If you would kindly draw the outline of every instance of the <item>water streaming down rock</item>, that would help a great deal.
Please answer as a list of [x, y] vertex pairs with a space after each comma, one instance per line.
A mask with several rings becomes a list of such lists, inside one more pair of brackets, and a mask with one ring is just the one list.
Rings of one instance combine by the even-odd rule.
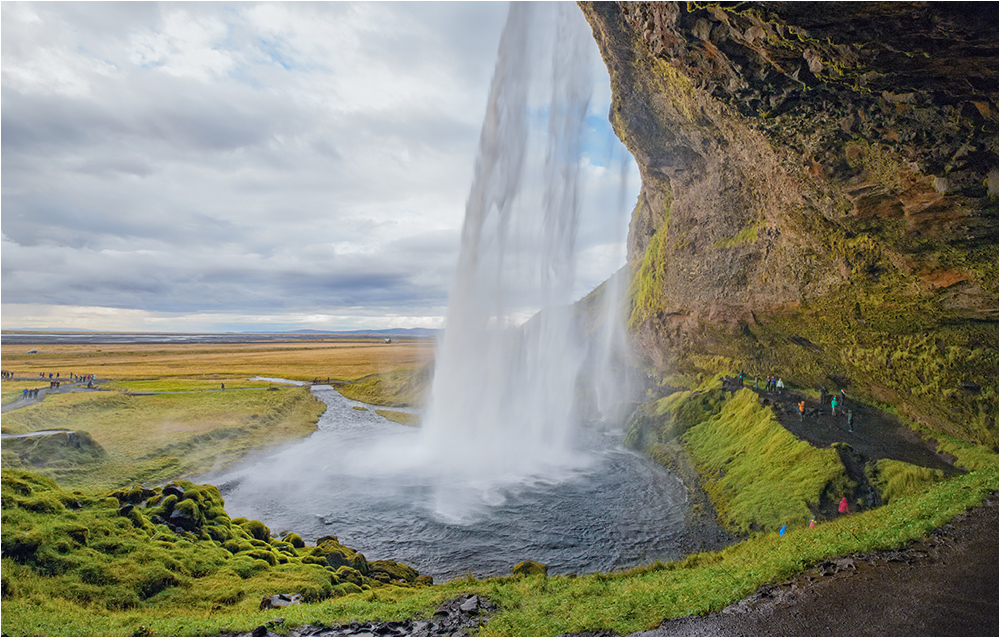
[[[464, 490], [479, 490], [473, 498], [481, 498], [491, 487], [551, 475], [586, 462], [572, 447], [575, 388], [585, 353], [571, 305], [576, 268], [575, 244], [578, 224], [580, 164], [583, 127], [592, 88], [589, 34], [571, 6], [513, 3], [503, 32], [470, 195], [468, 199], [458, 268], [447, 318], [447, 328], [439, 348], [431, 400], [424, 422], [424, 443], [430, 450], [447, 452], [446, 464], [456, 472], [442, 484], [441, 506], [462, 507]], [[551, 99], [547, 109], [548, 137], [541, 202], [528, 201], [524, 168], [530, 151], [529, 110], [533, 72], [540, 71], [538, 43], [551, 41]], [[525, 305], [532, 303], [544, 309], [520, 328], [512, 328]], [[554, 36], [537, 31], [546, 23], [553, 24]]]
[[[587, 26], [573, 5], [514, 3], [502, 38], [463, 234], [461, 259], [453, 291], [447, 331], [439, 349], [433, 399], [420, 430], [393, 424], [326, 387], [312, 389], [329, 407], [312, 436], [204, 479], [221, 487], [230, 514], [263, 520], [273, 529], [292, 529], [309, 541], [331, 533], [369, 557], [397, 559], [437, 578], [502, 574], [527, 557], [547, 563], [550, 575], [605, 570], [680, 556], [686, 491], [678, 480], [655, 464], [620, 447], [621, 436], [608, 436], [598, 428], [575, 428], [579, 419], [592, 417], [592, 403], [614, 405], [595, 389], [616, 387], [622, 381], [612, 363], [621, 359], [620, 314], [600, 307], [617, 299], [611, 282], [587, 302], [572, 306], [578, 257], [576, 246], [584, 121], [596, 62]], [[551, 80], [551, 92], [539, 100], [536, 89]], [[519, 328], [515, 326], [537, 308], [545, 308]]]

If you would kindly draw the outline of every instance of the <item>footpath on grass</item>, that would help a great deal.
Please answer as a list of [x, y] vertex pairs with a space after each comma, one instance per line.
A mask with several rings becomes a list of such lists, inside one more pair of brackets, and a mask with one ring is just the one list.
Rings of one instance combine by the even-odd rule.
[[[23, 396], [10, 403], [0, 406], [0, 413], [5, 413], [9, 411], [26, 407], [42, 402], [48, 394], [57, 394], [71, 392], [95, 392], [102, 391], [96, 384], [108, 382], [106, 380], [90, 379], [91, 380], [68, 381], [60, 380], [58, 385], [42, 386], [36, 389], [37, 393], [31, 396]], [[38, 381], [44, 383], [44, 379], [31, 377], [13, 377], [11, 381]]]
[[[822, 402], [787, 388], [780, 391], [742, 385], [736, 377], [725, 377], [722, 388], [733, 393], [745, 388], [758, 394], [761, 404], [770, 406], [778, 422], [792, 434], [818, 448], [835, 446], [850, 478], [859, 485], [856, 494], [864, 494], [867, 499], [866, 508], [882, 505], [878, 492], [870, 485], [865, 466], [881, 459], [890, 459], [929, 469], [942, 471], [947, 477], [962, 473], [945, 456], [937, 452], [933, 443], [922, 438], [893, 415], [848, 397], [833, 413], [828, 399]], [[852, 423], [848, 423], [847, 410], [853, 413]], [[805, 410], [800, 414], [799, 402], [804, 402]]]
[[995, 636], [1000, 634], [998, 548], [998, 501], [996, 491], [982, 505], [963, 514], [903, 549], [848, 556], [825, 562], [789, 580], [761, 588], [752, 596], [710, 614], [667, 619], [656, 629], [633, 634], [640, 636], [829, 636], [894, 635]]

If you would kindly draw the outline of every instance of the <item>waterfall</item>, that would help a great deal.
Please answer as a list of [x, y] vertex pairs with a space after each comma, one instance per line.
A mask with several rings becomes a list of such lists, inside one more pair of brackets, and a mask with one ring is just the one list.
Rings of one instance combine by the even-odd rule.
[[[468, 489], [480, 497], [494, 487], [543, 476], [578, 465], [582, 460], [571, 444], [575, 424], [574, 399], [578, 375], [586, 354], [571, 305], [576, 267], [574, 251], [578, 226], [581, 146], [593, 78], [590, 35], [573, 5], [566, 3], [512, 3], [501, 40], [463, 228], [461, 251], [444, 334], [438, 348], [435, 379], [423, 427], [423, 442], [434, 460], [447, 468], [439, 502], [450, 511], [460, 508]], [[548, 122], [542, 185], [524, 170], [536, 149], [532, 145], [532, 122], [546, 114]], [[532, 89], [546, 65], [552, 74], [548, 108], [534, 108]], [[528, 307], [544, 309], [522, 326], [517, 325]]]

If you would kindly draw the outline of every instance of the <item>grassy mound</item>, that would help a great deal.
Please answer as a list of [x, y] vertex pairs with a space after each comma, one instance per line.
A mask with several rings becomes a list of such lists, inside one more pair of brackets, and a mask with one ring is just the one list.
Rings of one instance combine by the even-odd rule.
[[[223, 500], [216, 487], [182, 481], [151, 489], [138, 486], [116, 491], [105, 497], [65, 492], [49, 479], [28, 472], [4, 470], [2, 477], [3, 530], [2, 534], [4, 607], [13, 602], [44, 607], [61, 602], [95, 613], [171, 608], [196, 616], [228, 609], [255, 610], [263, 597], [277, 593], [295, 593], [309, 603], [387, 586], [412, 587], [431, 583], [411, 568], [391, 561], [368, 562], [363, 555], [339, 543], [335, 537], [325, 537], [309, 547], [295, 533], [276, 538], [262, 522], [227, 516]], [[14, 629], [5, 623], [4, 632], [48, 633], [40, 627]]]
[[725, 403], [719, 413], [688, 430], [682, 439], [704, 480], [704, 486], [715, 505], [722, 523], [731, 530], [745, 532], [751, 529], [775, 530], [784, 525], [793, 526], [807, 524], [823, 498], [830, 500], [850, 492], [852, 485], [835, 449], [818, 449], [794, 436], [777, 422], [771, 409], [759, 404], [757, 395], [749, 389], [742, 389]]
[[819, 503], [848, 494], [853, 486], [835, 449], [818, 449], [792, 435], [778, 423], [770, 407], [760, 405], [756, 394], [745, 388], [731, 397], [722, 387], [720, 375], [691, 390], [680, 391], [638, 407], [630, 422], [625, 444], [634, 449], [647, 452], [656, 460], [671, 467], [675, 454], [685, 453], [693, 462], [721, 523], [730, 531], [742, 533], [803, 525], [816, 516]]

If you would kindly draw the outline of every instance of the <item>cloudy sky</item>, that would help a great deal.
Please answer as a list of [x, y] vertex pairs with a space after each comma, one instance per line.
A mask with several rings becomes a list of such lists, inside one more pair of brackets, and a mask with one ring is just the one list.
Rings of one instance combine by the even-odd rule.
[[[507, 3], [458, 3], [21, 3], [4, 1], [2, 9], [2, 327], [166, 331], [201, 331], [442, 327], [457, 260], [462, 223]], [[579, 297], [604, 280], [624, 262], [625, 204], [631, 207], [639, 186], [637, 171], [608, 126], [609, 80], [594, 44], [590, 62], [595, 74], [581, 168], [585, 187], [577, 248]]]

